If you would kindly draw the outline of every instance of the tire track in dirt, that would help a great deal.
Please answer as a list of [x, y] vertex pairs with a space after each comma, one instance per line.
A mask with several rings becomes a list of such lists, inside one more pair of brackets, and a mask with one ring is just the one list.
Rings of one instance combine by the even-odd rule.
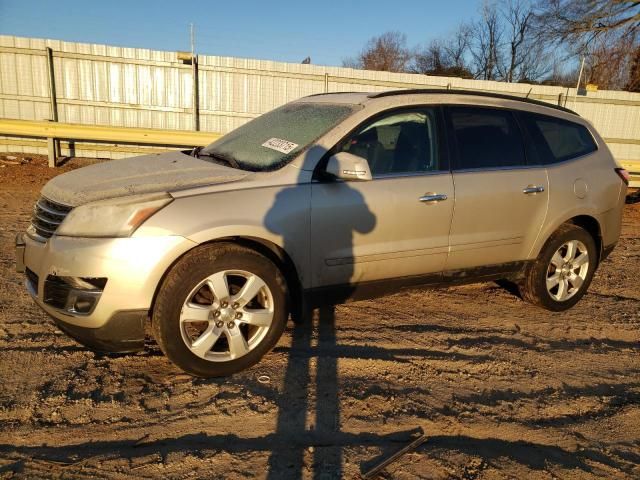
[[[589, 293], [572, 311], [557, 315], [534, 308], [494, 283], [420, 292], [406, 291], [387, 298], [337, 306], [332, 324], [288, 328], [275, 350], [256, 366], [228, 379], [205, 380], [188, 377], [169, 364], [151, 340], [142, 354], [106, 355], [90, 352], [59, 332], [26, 295], [21, 276], [13, 271], [13, 235], [25, 228], [40, 187], [53, 173], [35, 158], [31, 165], [2, 168], [0, 180], [0, 477], [36, 478], [248, 478], [354, 478], [368, 461], [399, 449], [419, 424], [430, 437], [427, 443], [387, 469], [387, 478], [639, 478], [640, 474], [640, 297], [637, 280], [640, 254], [640, 203], [626, 208], [620, 245], [597, 273]], [[269, 384], [258, 383], [259, 375], [268, 375]], [[73, 160], [63, 168], [75, 168]]]

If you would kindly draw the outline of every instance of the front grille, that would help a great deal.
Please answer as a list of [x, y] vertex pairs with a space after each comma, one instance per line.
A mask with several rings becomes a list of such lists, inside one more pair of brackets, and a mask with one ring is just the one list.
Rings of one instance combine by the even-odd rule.
[[50, 238], [65, 218], [67, 214], [71, 211], [72, 207], [71, 207], [54, 202], [44, 197], [40, 197], [35, 206], [32, 218], [32, 225], [38, 235], [45, 238]]

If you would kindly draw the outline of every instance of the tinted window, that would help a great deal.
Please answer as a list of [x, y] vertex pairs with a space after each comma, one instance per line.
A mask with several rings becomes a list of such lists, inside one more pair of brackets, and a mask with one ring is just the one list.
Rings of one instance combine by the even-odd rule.
[[361, 157], [367, 159], [373, 175], [435, 171], [441, 168], [437, 130], [437, 111], [428, 109], [393, 114], [380, 118], [360, 129], [340, 145], [338, 151], [345, 151]]
[[538, 162], [544, 164], [558, 162], [581, 156], [597, 150], [597, 146], [587, 128], [581, 125], [568, 121], [542, 115], [527, 113], [522, 113], [522, 118], [534, 142]]
[[520, 131], [513, 115], [510, 111], [493, 109], [462, 107], [450, 107], [450, 116], [458, 152], [458, 160], [457, 169], [508, 167], [513, 166], [520, 166], [525, 164], [524, 148]]

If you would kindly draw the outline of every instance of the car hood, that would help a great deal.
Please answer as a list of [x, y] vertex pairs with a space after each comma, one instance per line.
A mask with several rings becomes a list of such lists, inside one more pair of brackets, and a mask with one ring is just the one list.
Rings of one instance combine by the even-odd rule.
[[249, 172], [240, 171], [188, 155], [177, 151], [103, 162], [75, 170], [58, 176], [49, 181], [42, 190], [42, 195], [55, 202], [74, 207], [93, 201], [145, 193], [168, 192], [193, 187], [238, 181], [247, 176]]

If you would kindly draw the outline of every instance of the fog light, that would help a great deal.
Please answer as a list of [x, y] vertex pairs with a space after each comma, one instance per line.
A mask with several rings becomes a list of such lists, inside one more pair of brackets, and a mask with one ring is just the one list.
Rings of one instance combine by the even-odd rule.
[[92, 311], [95, 304], [96, 298], [82, 295], [77, 298], [73, 306], [73, 310], [77, 313], [81, 313], [86, 314]]
[[45, 281], [44, 286], [44, 302], [53, 307], [77, 315], [90, 315], [95, 309], [107, 282], [107, 278], [101, 277], [73, 277], [49, 275]]

